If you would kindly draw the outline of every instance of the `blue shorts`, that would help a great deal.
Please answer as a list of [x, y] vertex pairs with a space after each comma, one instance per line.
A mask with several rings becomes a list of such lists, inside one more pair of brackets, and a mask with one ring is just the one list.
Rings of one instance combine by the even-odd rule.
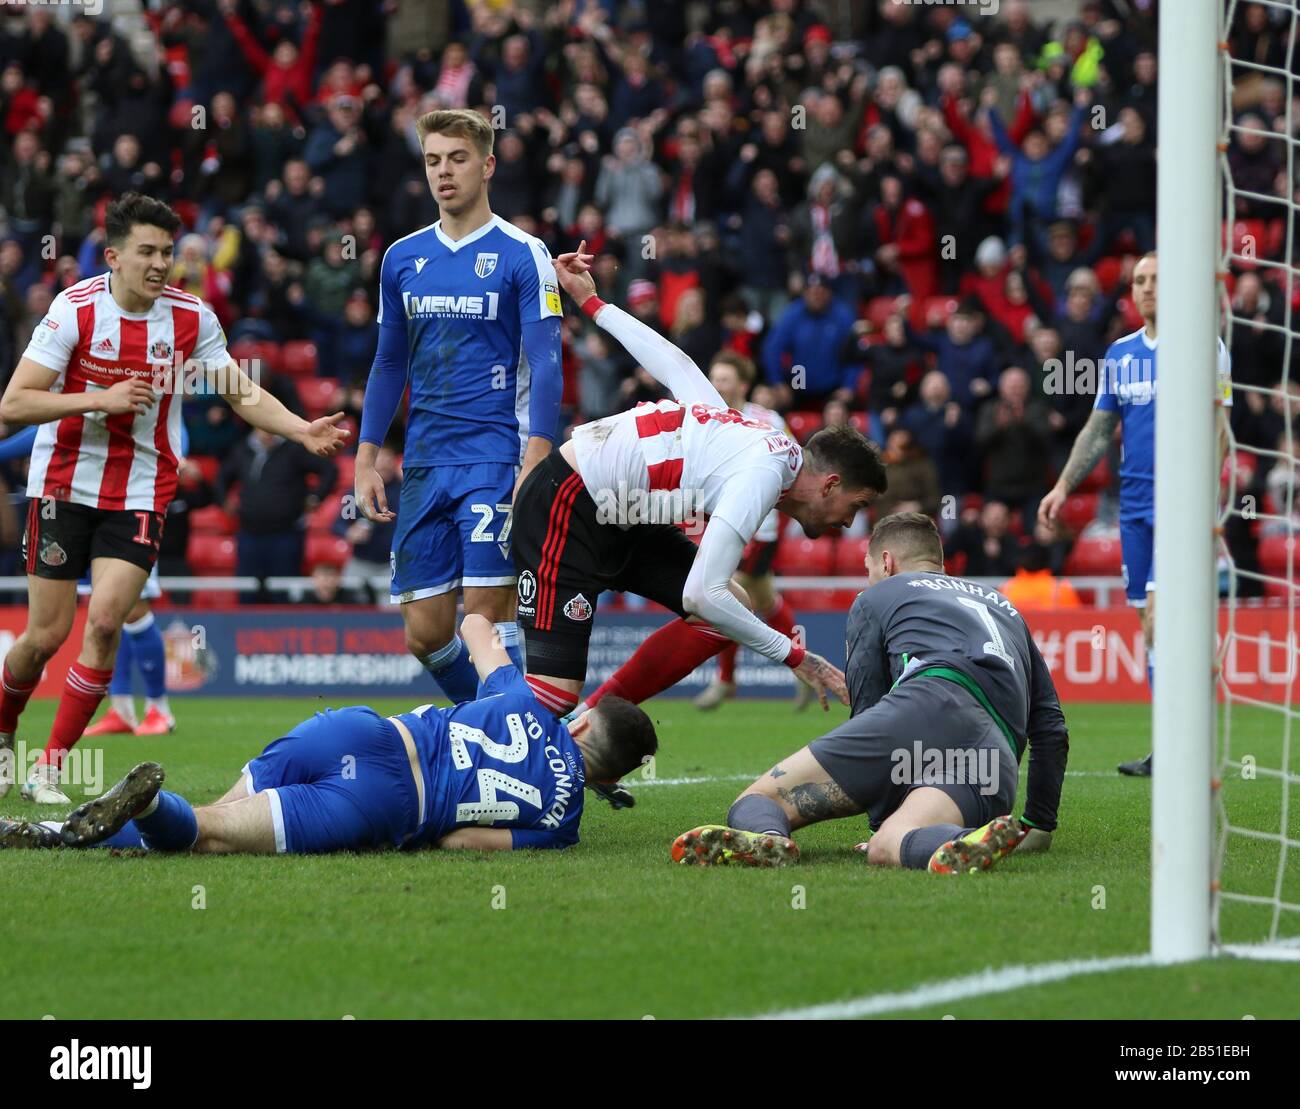
[[1153, 552], [1154, 544], [1154, 521], [1152, 515], [1127, 519], [1121, 518], [1119, 525], [1122, 557], [1122, 567], [1127, 599], [1130, 605], [1140, 608], [1145, 607], [1147, 592], [1155, 589]]
[[419, 830], [421, 815], [416, 783], [407, 751], [394, 725], [366, 706], [327, 710], [296, 726], [288, 735], [273, 742], [244, 768], [251, 793], [270, 794], [277, 853], [310, 854], [401, 846]]
[[516, 579], [509, 541], [511, 503], [518, 467], [505, 463], [476, 464], [405, 468], [391, 557], [391, 602], [404, 603], [455, 591], [459, 587], [514, 586]]

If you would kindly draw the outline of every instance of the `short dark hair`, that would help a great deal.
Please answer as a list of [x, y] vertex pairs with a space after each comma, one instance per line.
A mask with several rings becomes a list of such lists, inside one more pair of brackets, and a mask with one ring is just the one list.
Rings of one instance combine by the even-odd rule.
[[657, 735], [653, 722], [640, 707], [621, 697], [609, 695], [603, 697], [591, 711], [592, 719], [586, 745], [590, 762], [587, 776], [602, 780], [616, 780], [644, 764], [657, 750]]
[[160, 228], [175, 236], [183, 225], [181, 219], [175, 211], [162, 201], [134, 192], [128, 192], [107, 206], [105, 217], [105, 233], [107, 244], [117, 248], [125, 242], [133, 226], [142, 224]]
[[942, 542], [936, 524], [930, 516], [919, 512], [903, 512], [885, 516], [874, 525], [869, 543], [870, 552], [877, 555], [883, 548], [888, 548], [900, 562], [927, 561], [943, 566], [943, 555]]
[[874, 489], [878, 494], [887, 490], [886, 471], [877, 446], [850, 424], [820, 429], [807, 443], [805, 449], [818, 472], [839, 474], [846, 487], [853, 489]]

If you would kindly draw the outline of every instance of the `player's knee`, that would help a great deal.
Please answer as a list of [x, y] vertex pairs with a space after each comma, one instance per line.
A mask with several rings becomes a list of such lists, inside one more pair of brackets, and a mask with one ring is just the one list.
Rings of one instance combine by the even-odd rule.
[[453, 627], [442, 628], [437, 626], [411, 627], [407, 626], [405, 633], [406, 648], [417, 658], [423, 659], [444, 647], [451, 641], [455, 633]]
[[71, 630], [72, 620], [38, 628], [33, 627], [28, 629], [24, 637], [27, 646], [43, 665], [54, 655], [66, 640]]
[[87, 639], [106, 645], [112, 642], [114, 638], [120, 631], [121, 623], [110, 614], [92, 609], [87, 614], [85, 633]]

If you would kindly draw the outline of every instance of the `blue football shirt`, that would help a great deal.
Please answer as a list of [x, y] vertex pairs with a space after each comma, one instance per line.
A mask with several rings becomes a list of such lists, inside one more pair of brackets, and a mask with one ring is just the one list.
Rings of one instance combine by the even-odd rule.
[[446, 709], [426, 705], [398, 717], [410, 730], [423, 766], [428, 792], [428, 814], [420, 842], [434, 842], [459, 827], [478, 825], [512, 829], [513, 848], [559, 848], [576, 844], [584, 797], [585, 771], [581, 750], [564, 725], [538, 703], [520, 671], [510, 664], [500, 666], [483, 684], [479, 698]]
[[531, 371], [524, 353], [523, 329], [526, 324], [563, 315], [553, 262], [543, 242], [496, 216], [457, 242], [446, 237], [439, 221], [392, 243], [381, 263], [379, 327], [404, 330], [408, 355], [410, 400], [403, 465], [410, 467], [500, 462], [519, 465], [528, 438]]
[[[1120, 471], [1120, 519], [1151, 516], [1154, 512], [1155, 407], [1158, 340], [1149, 338], [1143, 328], [1114, 342], [1107, 350], [1094, 409], [1119, 413], [1122, 430], [1122, 459]], [[1231, 405], [1230, 357], [1221, 338], [1218, 342], [1218, 378], [1216, 387], [1226, 407]]]

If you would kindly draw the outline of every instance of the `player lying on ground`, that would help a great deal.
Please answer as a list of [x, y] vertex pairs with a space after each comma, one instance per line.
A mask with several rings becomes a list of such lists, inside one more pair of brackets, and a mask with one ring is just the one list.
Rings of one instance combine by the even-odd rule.
[[328, 710], [299, 725], [248, 764], [233, 787], [215, 804], [195, 808], [180, 795], [159, 790], [164, 770], [155, 764], [140, 764], [108, 793], [75, 809], [63, 824], [0, 822], [0, 847], [109, 846], [224, 854], [321, 853], [379, 848], [431, 846], [488, 850], [567, 847], [577, 842], [586, 775], [621, 777], [654, 754], [657, 744], [654, 725], [640, 708], [612, 697], [567, 727], [536, 700], [485, 616], [470, 614], [460, 627], [482, 683], [480, 699], [443, 709], [426, 706], [384, 720], [367, 706]]
[[[728, 812], [728, 826], [701, 826], [679, 836], [672, 846], [672, 859], [683, 863], [776, 866], [798, 861], [792, 831], [824, 820], [867, 814], [874, 834], [863, 848], [870, 863], [952, 873], [987, 868], [1018, 846], [1031, 828], [1038, 846], [1046, 846], [1055, 827], [1068, 750], [1068, 733], [1050, 674], [1020, 614], [997, 591], [944, 574], [941, 541], [932, 519], [916, 512], [882, 518], [873, 530], [867, 557], [868, 586], [852, 606], [847, 625], [847, 671], [853, 715], [847, 722], [786, 759], [744, 791]], [[1025, 815], [1019, 822], [1008, 816], [1016, 796], [1020, 760], [1027, 744], [1031, 750]]]
[[[528, 680], [544, 703], [559, 713], [573, 709], [584, 684], [591, 627], [602, 590], [628, 591], [659, 603], [682, 617], [649, 637], [624, 667], [587, 700], [589, 708], [611, 693], [637, 703], [671, 686], [733, 640], [791, 668], [827, 702], [827, 691], [848, 703], [842, 672], [751, 613], [732, 579], [746, 545], [776, 506], [799, 520], [810, 537], [845, 526], [886, 486], [885, 471], [875, 447], [853, 428], [819, 431], [803, 449], [789, 436], [731, 409], [690, 358], [647, 326], [597, 296], [584, 243], [578, 252], [555, 259], [560, 283], [596, 324], [615, 338], [675, 397], [576, 427], [572, 439], [537, 465], [517, 493], [512, 535], [521, 623], [525, 626]], [[697, 548], [677, 525], [700, 515], [710, 518]]]
[[59, 786], [61, 764], [94, 715], [108, 687], [124, 621], [135, 606], [157, 557], [165, 515], [177, 489], [184, 391], [198, 382], [217, 391], [251, 426], [296, 441], [317, 456], [333, 456], [346, 441], [341, 412], [308, 423], [259, 386], [229, 356], [217, 317], [201, 299], [166, 285], [181, 217], [159, 200], [129, 192], [106, 208], [104, 256], [110, 270], [60, 291], [34, 332], [0, 399], [0, 418], [7, 424], [38, 425], [26, 487], [30, 503], [22, 544], [29, 591], [28, 624], [4, 658], [0, 688], [0, 797], [16, 780], [13, 749], [16, 726], [46, 664], [70, 634], [77, 607], [76, 582], [89, 570], [92, 586], [81, 651], [69, 671], [47, 744], [21, 791], [35, 803], [68, 804]]

